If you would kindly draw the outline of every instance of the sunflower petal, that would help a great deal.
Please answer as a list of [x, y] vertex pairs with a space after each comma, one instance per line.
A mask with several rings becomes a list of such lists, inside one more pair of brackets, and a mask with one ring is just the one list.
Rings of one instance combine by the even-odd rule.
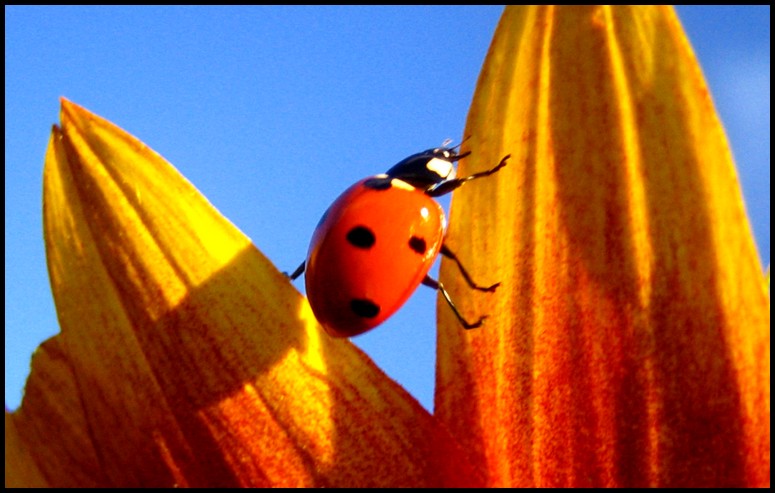
[[769, 300], [728, 145], [700, 70], [673, 9], [645, 7], [507, 7], [498, 28], [477, 87], [466, 130], [472, 153], [461, 174], [485, 169], [511, 153], [509, 165], [494, 179], [462, 188], [453, 198], [448, 243], [483, 282], [503, 281], [497, 294], [471, 293], [451, 263], [443, 263], [441, 278], [464, 312], [491, 315], [480, 330], [462, 331], [441, 300], [436, 413], [475, 457], [491, 485], [581, 486], [764, 486], [770, 483]]
[[[21, 409], [6, 418], [6, 477], [41, 478], [53, 486], [235, 486], [239, 485], [324, 486], [410, 485], [423, 486], [475, 484], [476, 478], [455, 442], [415, 400], [378, 370], [369, 359], [348, 342], [324, 337], [305, 300], [254, 246], [161, 157], [114, 125], [63, 99], [60, 128], [54, 128], [46, 157], [44, 177], [44, 227], [50, 277], [62, 333], [44, 343], [35, 354]], [[8, 428], [14, 431], [9, 455]]]
[[29, 452], [20, 437], [10, 413], [6, 409], [5, 416], [5, 488], [31, 487], [38, 488], [47, 487], [48, 484], [43, 477], [34, 460], [29, 456]]

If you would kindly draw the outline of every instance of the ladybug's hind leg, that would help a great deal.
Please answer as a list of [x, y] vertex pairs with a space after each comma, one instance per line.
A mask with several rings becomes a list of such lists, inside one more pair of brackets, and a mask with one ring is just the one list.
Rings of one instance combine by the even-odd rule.
[[282, 272], [292, 281], [293, 281], [299, 277], [305, 271], [306, 261], [305, 261], [301, 263], [301, 265], [291, 274], [289, 276], [287, 272]]
[[464, 319], [453, 302], [443, 285], [439, 282], [426, 275], [422, 282], [423, 285], [427, 286], [440, 291], [442, 295], [463, 327], [468, 330], [480, 327], [487, 316], [481, 316], [475, 323], [471, 323]]

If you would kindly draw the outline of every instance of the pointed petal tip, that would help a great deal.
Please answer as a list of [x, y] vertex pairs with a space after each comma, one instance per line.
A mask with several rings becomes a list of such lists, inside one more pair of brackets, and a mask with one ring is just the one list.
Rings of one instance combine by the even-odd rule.
[[493, 314], [484, 331], [463, 334], [440, 299], [436, 413], [481, 460], [495, 484], [570, 485], [761, 485], [769, 481], [769, 303], [761, 288], [761, 267], [747, 220], [732, 158], [701, 72], [672, 7], [509, 7], [502, 17], [482, 71], [465, 130], [491, 145], [465, 165], [484, 159], [484, 152], [512, 153], [514, 162], [493, 189], [487, 184], [460, 190], [452, 199], [449, 236], [459, 254], [473, 273], [494, 273], [506, 288], [490, 298], [471, 293], [452, 263], [442, 262], [441, 279], [462, 310]]
[[[334, 485], [431, 485], [476, 481], [469, 468], [457, 467], [465, 458], [446, 431], [408, 395], [347, 341], [332, 341], [309, 316], [307, 303], [267, 259], [166, 161], [121, 129], [63, 98], [61, 128], [54, 126], [44, 180], [44, 224], [50, 275], [62, 332], [37, 350], [19, 422], [27, 443], [56, 485], [103, 484], [113, 481], [123, 484]], [[62, 440], [44, 439], [57, 434]]]
[[64, 113], [64, 112], [72, 110], [74, 108], [80, 108], [80, 106], [63, 96], [62, 95], [59, 99], [60, 105], [60, 112]]

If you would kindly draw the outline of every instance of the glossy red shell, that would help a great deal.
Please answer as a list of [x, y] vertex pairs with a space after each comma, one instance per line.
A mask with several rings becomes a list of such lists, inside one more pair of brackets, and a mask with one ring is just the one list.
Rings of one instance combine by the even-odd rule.
[[[367, 187], [363, 179], [345, 191], [329, 208], [314, 233], [308, 254], [305, 273], [307, 294], [313, 313], [329, 334], [336, 337], [350, 337], [374, 328], [395, 313], [414, 291], [429, 271], [441, 247], [445, 224], [443, 208], [422, 191], [410, 187], [402, 182], [383, 190]], [[355, 228], [366, 228], [373, 234], [374, 242], [369, 247], [357, 246], [348, 240], [348, 233]], [[368, 300], [380, 308], [377, 314], [368, 316], [359, 315], [352, 307], [353, 300]]]

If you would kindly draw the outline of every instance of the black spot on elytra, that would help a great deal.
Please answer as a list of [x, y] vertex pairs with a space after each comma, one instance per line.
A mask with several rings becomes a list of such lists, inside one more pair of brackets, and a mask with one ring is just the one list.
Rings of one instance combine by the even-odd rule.
[[424, 254], [426, 250], [426, 244], [425, 240], [421, 238], [416, 236], [412, 236], [409, 241], [409, 245], [412, 250], [419, 254]]
[[371, 301], [367, 299], [352, 299], [350, 303], [351, 309], [357, 316], [364, 318], [373, 318], [377, 316], [380, 310], [380, 307]]
[[364, 226], [356, 226], [349, 231], [346, 236], [347, 241], [352, 245], [358, 248], [367, 249], [374, 245], [376, 239], [374, 233], [368, 228]]
[[376, 190], [386, 190], [392, 187], [392, 178], [385, 176], [387, 177], [373, 177], [366, 180], [363, 184], [365, 187], [370, 188]]

